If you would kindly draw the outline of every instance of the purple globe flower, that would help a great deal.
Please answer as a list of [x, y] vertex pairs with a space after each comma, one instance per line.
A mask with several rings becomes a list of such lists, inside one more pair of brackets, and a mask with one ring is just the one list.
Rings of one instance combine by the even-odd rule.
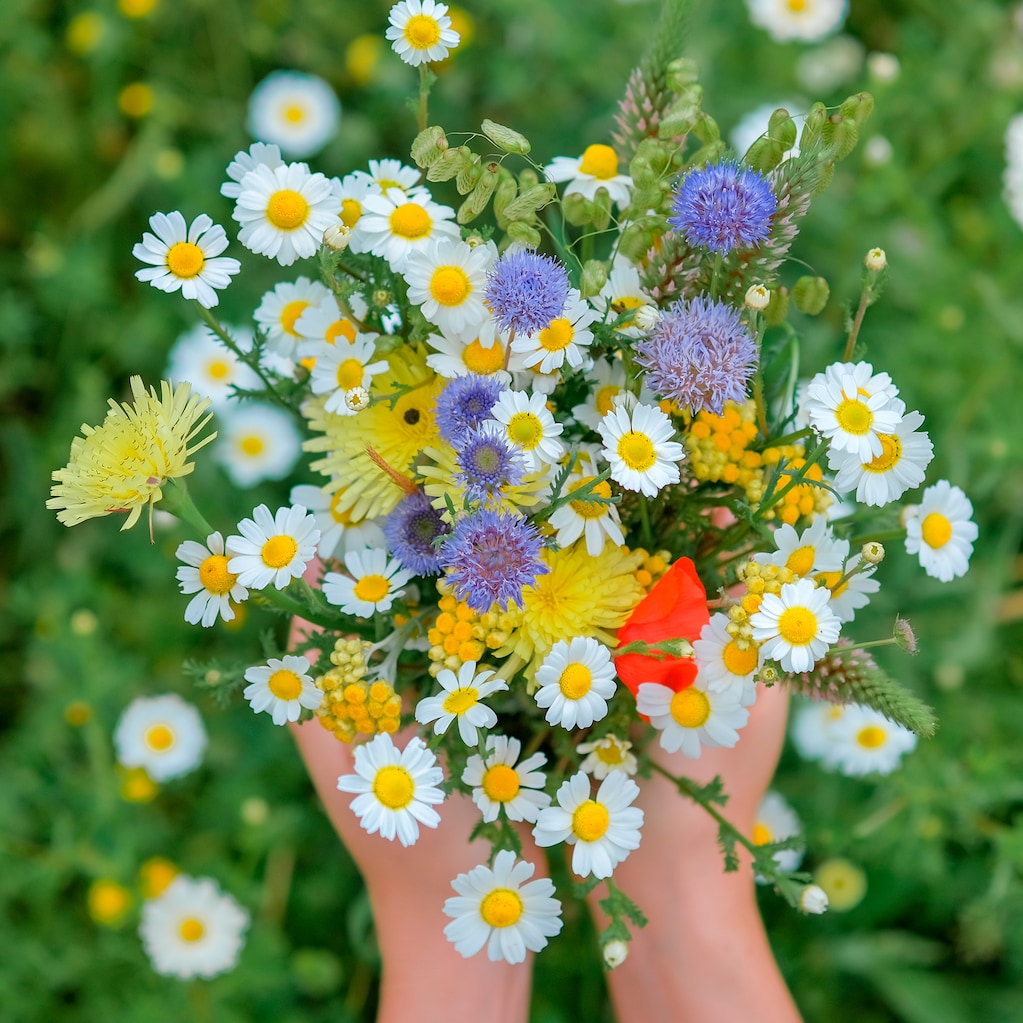
[[384, 524], [383, 530], [387, 546], [401, 564], [414, 573], [423, 576], [440, 574], [441, 564], [436, 540], [451, 531], [448, 525], [423, 491], [417, 490], [401, 501], [389, 514]]
[[772, 218], [777, 208], [777, 200], [767, 180], [753, 170], [733, 162], [723, 162], [690, 171], [679, 185], [673, 200], [672, 215], [667, 222], [682, 233], [690, 245], [704, 247], [721, 254], [755, 247], [770, 234]]
[[464, 486], [468, 497], [472, 500], [486, 502], [500, 496], [504, 488], [519, 483], [526, 471], [525, 460], [520, 450], [512, 446], [502, 428], [492, 425], [466, 433], [458, 457], [459, 470], [455, 475], [455, 481]]
[[502, 254], [489, 273], [484, 297], [502, 331], [514, 330], [518, 333], [530, 334], [545, 328], [563, 312], [570, 288], [566, 268], [556, 259], [525, 250]]
[[537, 576], [548, 573], [550, 568], [540, 558], [542, 539], [535, 527], [520, 515], [504, 511], [480, 510], [458, 520], [452, 533], [442, 541], [440, 557], [457, 598], [465, 601], [477, 613], [486, 613], [495, 602], [505, 609], [510, 602], [519, 602], [524, 588], [535, 583]]
[[450, 380], [438, 396], [435, 409], [435, 420], [442, 437], [454, 446], [459, 446], [466, 436], [490, 418], [490, 414], [503, 389], [503, 385], [495, 378], [474, 374], [466, 374]]
[[739, 311], [725, 304], [699, 296], [690, 301], [680, 300], [665, 311], [647, 338], [635, 345], [637, 363], [648, 372], [644, 382], [657, 397], [672, 399], [695, 414], [704, 409], [719, 415], [726, 400], [740, 403], [745, 400], [748, 383], [758, 364], [758, 347], [740, 317]]

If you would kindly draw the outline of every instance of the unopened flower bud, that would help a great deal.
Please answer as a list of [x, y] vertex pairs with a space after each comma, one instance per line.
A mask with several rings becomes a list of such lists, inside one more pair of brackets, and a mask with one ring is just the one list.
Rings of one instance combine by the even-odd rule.
[[916, 654], [918, 651], [918, 645], [915, 633], [909, 621], [897, 615], [893, 628], [893, 636], [897, 644], [901, 649], [910, 654]]
[[767, 308], [770, 301], [770, 291], [762, 285], [753, 285], [746, 292], [744, 301], [746, 306], [752, 310], [759, 312]]
[[867, 252], [864, 262], [868, 270], [877, 272], [883, 270], [887, 264], [887, 259], [885, 251], [879, 247], [875, 247]]
[[604, 286], [608, 277], [608, 269], [604, 262], [597, 260], [588, 260], [583, 266], [580, 282], [580, 292], [583, 298], [590, 297], [598, 294]]
[[826, 306], [830, 292], [828, 283], [823, 277], [806, 275], [799, 278], [792, 289], [792, 297], [798, 309], [802, 312], [809, 315], [818, 315]]
[[378, 288], [372, 292], [371, 300], [374, 307], [379, 308], [384, 308], [390, 304], [393, 298], [392, 294], [389, 290], [382, 288]]
[[346, 391], [344, 397], [346, 406], [353, 412], [358, 412], [364, 409], [368, 406], [370, 397], [368, 391], [363, 386], [356, 386]]
[[351, 228], [341, 223], [329, 226], [323, 233], [323, 243], [334, 251], [341, 252], [348, 248], [352, 232]]
[[818, 915], [822, 914], [827, 910], [829, 901], [826, 893], [821, 887], [812, 884], [805, 886], [800, 895], [800, 908], [804, 913]]
[[880, 542], [874, 541], [869, 541], [862, 546], [861, 551], [861, 555], [864, 561], [875, 565], [880, 563], [884, 558], [886, 553], [884, 547]]
[[653, 329], [661, 319], [661, 312], [656, 306], [650, 305], [641, 305], [636, 308], [634, 314], [634, 321], [637, 327], [644, 331], [648, 331]]
[[614, 969], [623, 963], [626, 959], [628, 955], [628, 946], [626, 942], [619, 940], [612, 940], [604, 945], [602, 951], [604, 962], [609, 969]]
[[760, 670], [758, 674], [758, 680], [765, 685], [770, 686], [774, 684], [778, 678], [778, 671], [771, 664], [765, 664]]

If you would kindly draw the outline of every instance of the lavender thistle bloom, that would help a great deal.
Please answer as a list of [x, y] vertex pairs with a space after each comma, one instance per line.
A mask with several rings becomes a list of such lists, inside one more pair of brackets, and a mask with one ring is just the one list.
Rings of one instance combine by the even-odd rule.
[[442, 437], [455, 447], [459, 446], [469, 433], [478, 428], [491, 417], [491, 411], [503, 391], [503, 385], [492, 377], [475, 374], [468, 374], [450, 379], [438, 396], [435, 409], [435, 420]]
[[450, 532], [450, 526], [443, 520], [439, 511], [434, 508], [426, 494], [419, 489], [401, 501], [391, 512], [384, 523], [383, 532], [388, 547], [402, 566], [420, 576], [440, 574], [441, 564], [435, 539]]
[[456, 596], [480, 614], [486, 613], [495, 602], [505, 610], [510, 602], [519, 602], [524, 588], [535, 583], [537, 577], [551, 570], [540, 558], [542, 539], [535, 527], [520, 515], [510, 512], [482, 509], [459, 519], [453, 531], [442, 543], [440, 557]]
[[758, 245], [770, 232], [772, 218], [777, 208], [777, 200], [768, 182], [754, 170], [732, 162], [725, 162], [689, 171], [675, 193], [669, 224], [683, 233], [688, 243], [693, 246], [704, 246], [716, 253], [725, 254], [736, 249], [745, 250]]
[[500, 496], [503, 489], [520, 482], [526, 470], [525, 460], [520, 450], [511, 445], [501, 427], [491, 424], [469, 432], [463, 437], [462, 447], [458, 454], [459, 471], [455, 475], [456, 482], [464, 486], [468, 497], [473, 500], [486, 502]]
[[563, 312], [568, 297], [569, 283], [566, 268], [555, 259], [529, 251], [522, 250], [503, 254], [489, 271], [484, 297], [502, 331], [513, 330], [521, 334], [530, 334], [545, 328]]
[[720, 415], [726, 400], [740, 403], [745, 400], [747, 385], [758, 363], [758, 351], [755, 341], [741, 320], [739, 311], [725, 304], [699, 296], [690, 301], [680, 300], [667, 309], [646, 338], [635, 345], [637, 363], [647, 371], [646, 384], [655, 395], [673, 400], [695, 414], [704, 409]]

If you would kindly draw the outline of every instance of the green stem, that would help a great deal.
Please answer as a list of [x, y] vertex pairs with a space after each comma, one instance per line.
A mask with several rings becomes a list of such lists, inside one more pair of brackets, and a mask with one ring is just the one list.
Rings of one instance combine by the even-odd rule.
[[211, 524], [204, 518], [192, 500], [184, 480], [179, 478], [170, 480], [164, 490], [164, 498], [161, 504], [162, 509], [169, 512], [185, 522], [200, 535], [203, 541], [215, 531]]
[[421, 63], [419, 67], [419, 93], [418, 126], [419, 133], [423, 131], [428, 127], [428, 98], [431, 86], [430, 78], [431, 74], [427, 63]]
[[851, 551], [869, 542], [884, 542], [904, 539], [906, 535], [906, 529], [893, 529], [880, 532], [866, 533], [850, 538], [849, 542]]
[[292, 615], [327, 629], [335, 629], [339, 626], [336, 617], [324, 614], [314, 608], [308, 607], [283, 591], [271, 586], [259, 591], [258, 596], [275, 605]]
[[711, 299], [715, 301], [718, 297], [720, 285], [720, 277], [723, 264], [723, 256], [721, 252], [715, 252], [715, 258], [711, 280]]
[[639, 500], [640, 524], [640, 534], [641, 542], [649, 551], [653, 544], [653, 537], [648, 502], [645, 495], [640, 495]]
[[864, 287], [854, 319], [849, 332], [843, 357], [843, 362], [850, 362], [866, 310], [870, 303], [872, 288]]
[[821, 442], [805, 459], [803, 468], [794, 474], [787, 484], [771, 495], [770, 503], [762, 502], [754, 513], [754, 519], [760, 519], [783, 499], [794, 487], [804, 484], [807, 479], [806, 472], [819, 458], [826, 448], [826, 442]]

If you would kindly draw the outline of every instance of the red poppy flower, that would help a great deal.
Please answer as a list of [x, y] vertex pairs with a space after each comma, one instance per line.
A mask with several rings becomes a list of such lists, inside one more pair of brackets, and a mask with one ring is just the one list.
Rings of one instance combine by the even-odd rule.
[[[618, 631], [619, 645], [624, 646], [637, 640], [652, 644], [667, 640], [683, 638], [693, 643], [698, 638], [702, 629], [709, 621], [706, 593], [690, 558], [681, 558], [672, 564], [666, 573], [636, 607], [627, 621]], [[631, 653], [614, 657], [617, 675], [634, 696], [640, 684], [647, 682], [658, 683], [676, 691], [686, 688], [694, 681], [697, 671], [693, 658], [658, 657]]]

